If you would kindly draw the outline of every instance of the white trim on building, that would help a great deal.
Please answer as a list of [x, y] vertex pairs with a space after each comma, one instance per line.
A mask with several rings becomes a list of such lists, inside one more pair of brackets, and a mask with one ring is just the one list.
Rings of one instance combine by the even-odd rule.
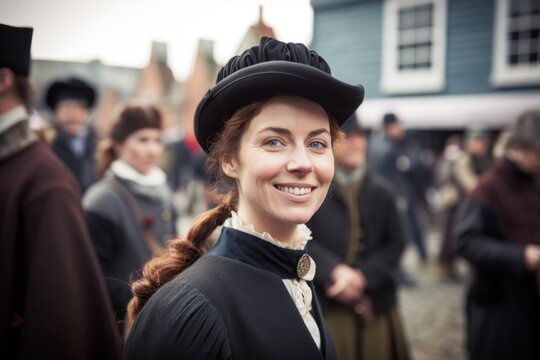
[[365, 127], [380, 128], [384, 113], [393, 112], [402, 120], [406, 127], [429, 129], [448, 129], [463, 128], [476, 123], [492, 128], [503, 128], [509, 125], [522, 113], [528, 110], [539, 108], [540, 93], [536, 91], [531, 92], [512, 92], [471, 95], [447, 96], [419, 96], [366, 99], [357, 112], [360, 121]]
[[[509, 62], [511, 41], [508, 34], [511, 20], [510, 18], [511, 12], [509, 0], [497, 0], [495, 10], [494, 34], [493, 49], [493, 66], [491, 76], [491, 82], [494, 87], [502, 87], [537, 84], [540, 84], [540, 63], [536, 61], [536, 64], [526, 63], [510, 64]], [[518, 20], [517, 25], [523, 24], [524, 27], [538, 25], [540, 22], [540, 15], [532, 16], [525, 15]], [[535, 46], [540, 47], [540, 42]], [[524, 44], [526, 45], [526, 38]]]
[[[391, 94], [430, 93], [442, 91], [444, 87], [445, 69], [447, 0], [385, 0], [383, 14], [383, 33], [381, 79], [380, 86], [383, 93]], [[423, 6], [432, 4], [432, 13], [431, 26], [426, 28], [428, 31], [427, 36], [431, 38], [430, 52], [425, 54], [429, 60], [429, 66], [413, 69], [400, 67], [402, 60], [399, 53], [400, 37], [406, 35], [403, 30], [399, 31], [399, 21], [400, 11], [407, 8]], [[424, 37], [425, 32], [417, 31], [414, 35], [417, 42], [419, 37]], [[418, 52], [414, 61], [418, 61]]]

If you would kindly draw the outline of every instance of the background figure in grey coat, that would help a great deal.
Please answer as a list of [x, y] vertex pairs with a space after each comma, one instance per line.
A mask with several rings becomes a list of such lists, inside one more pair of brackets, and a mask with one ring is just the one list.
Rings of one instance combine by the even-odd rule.
[[101, 143], [99, 151], [101, 165], [107, 169], [104, 179], [92, 186], [84, 196], [83, 204], [90, 233], [98, 255], [106, 281], [117, 319], [123, 320], [127, 304], [132, 297], [129, 281], [138, 277], [138, 271], [150, 257], [164, 247], [164, 243], [175, 233], [175, 217], [169, 189], [166, 183], [166, 175], [156, 165], [162, 153], [161, 134], [161, 116], [157, 109], [150, 107], [127, 107], [122, 112], [112, 131], [110, 138]]

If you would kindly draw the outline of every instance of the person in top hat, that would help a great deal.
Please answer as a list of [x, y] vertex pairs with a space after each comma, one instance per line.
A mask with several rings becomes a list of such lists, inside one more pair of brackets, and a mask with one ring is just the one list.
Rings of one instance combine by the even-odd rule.
[[331, 188], [321, 207], [307, 224], [312, 231], [313, 240], [311, 251], [317, 265], [317, 272], [314, 280], [330, 331], [334, 339], [339, 357], [343, 360], [392, 359], [409, 359], [409, 353], [398, 309], [393, 273], [397, 266], [405, 243], [405, 238], [396, 204], [396, 198], [386, 181], [374, 174], [369, 168], [366, 161], [367, 143], [366, 131], [360, 126], [357, 117], [353, 116], [341, 128], [346, 133], [344, 141], [338, 145], [335, 152], [336, 170]]
[[87, 83], [81, 79], [74, 77], [58, 80], [50, 85], [46, 93], [46, 103], [53, 112], [53, 121], [56, 132], [56, 136], [51, 145], [54, 152], [61, 159], [78, 181], [83, 193], [87, 190], [89, 186], [97, 180], [98, 176], [94, 157], [97, 143], [97, 138], [89, 124], [89, 113], [95, 102], [96, 98], [95, 90]]
[[466, 298], [467, 349], [470, 359], [540, 359], [540, 261], [540, 110], [525, 112], [515, 122], [509, 132], [503, 158], [495, 161], [480, 178], [478, 184], [467, 197], [458, 211], [454, 233], [457, 250], [471, 265], [471, 271]]
[[80, 194], [77, 183], [45, 143], [38, 141], [29, 128], [28, 122], [30, 51], [33, 29], [16, 27], [0, 24], [0, 174], [0, 263], [2, 267], [0, 274], [0, 354], [6, 359], [116, 359], [120, 358], [119, 340], [111, 323], [114, 319], [92, 246], [89, 239], [80, 203]]
[[[125, 346], [125, 359], [187, 358], [192, 359], [337, 359], [335, 349], [314, 293], [312, 281], [315, 273], [315, 263], [305, 250], [311, 236], [305, 224], [320, 206], [329, 188], [334, 169], [333, 146], [340, 135], [339, 127], [357, 108], [363, 100], [364, 87], [346, 84], [331, 76], [329, 66], [323, 58], [302, 44], [285, 43], [264, 36], [258, 45], [231, 59], [219, 72], [217, 82], [200, 101], [195, 115], [194, 132], [199, 143], [208, 155], [207, 167], [216, 174], [223, 197], [217, 207], [200, 216], [186, 236], [172, 241], [167, 253], [152, 260], [145, 266], [142, 279], [132, 284], [134, 296], [128, 308], [128, 323], [135, 319]], [[217, 243], [213, 247], [207, 240], [218, 226], [223, 226]]]
[[100, 142], [97, 152], [98, 163], [101, 172], [105, 172], [104, 178], [90, 187], [84, 196], [83, 202], [88, 228], [98, 256], [117, 320], [121, 331], [128, 301], [132, 298], [129, 281], [139, 277], [138, 271], [151, 255], [165, 247], [165, 242], [175, 234], [175, 217], [172, 201], [172, 195], [166, 183], [166, 175], [157, 165], [163, 151], [161, 138], [162, 130], [161, 112], [153, 106], [127, 106], [121, 112], [112, 129], [110, 136]]

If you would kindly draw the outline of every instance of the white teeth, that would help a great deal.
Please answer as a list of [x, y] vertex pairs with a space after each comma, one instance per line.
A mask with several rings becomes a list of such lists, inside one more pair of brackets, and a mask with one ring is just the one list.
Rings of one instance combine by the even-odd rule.
[[289, 187], [284, 186], [278, 186], [278, 189], [281, 191], [296, 195], [301, 195], [308, 194], [310, 193], [312, 189], [310, 188]]

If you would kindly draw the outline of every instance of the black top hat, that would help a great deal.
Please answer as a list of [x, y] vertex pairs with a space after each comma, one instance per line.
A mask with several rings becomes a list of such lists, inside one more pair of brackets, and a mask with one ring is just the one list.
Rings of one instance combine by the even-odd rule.
[[2, 24], [0, 24], [0, 68], [8, 68], [12, 70], [15, 75], [28, 76], [30, 68], [30, 52], [33, 30], [32, 28], [23, 27], [14, 27]]
[[76, 77], [72, 77], [67, 79], [57, 81], [51, 84], [46, 94], [46, 103], [51, 109], [55, 109], [58, 102], [62, 100], [73, 99], [82, 100], [86, 102], [88, 108], [92, 107], [95, 101], [96, 95], [95, 90], [86, 82]]
[[216, 85], [207, 92], [198, 105], [194, 121], [194, 133], [201, 147], [208, 152], [213, 137], [221, 131], [225, 122], [240, 108], [260, 100], [280, 95], [294, 95], [304, 97], [321, 105], [340, 125], [353, 114], [363, 100], [364, 90], [362, 85], [351, 85], [332, 77], [329, 66], [322, 57], [302, 44], [286, 43], [267, 37], [262, 37], [259, 46], [255, 46], [232, 58], [219, 72]]

